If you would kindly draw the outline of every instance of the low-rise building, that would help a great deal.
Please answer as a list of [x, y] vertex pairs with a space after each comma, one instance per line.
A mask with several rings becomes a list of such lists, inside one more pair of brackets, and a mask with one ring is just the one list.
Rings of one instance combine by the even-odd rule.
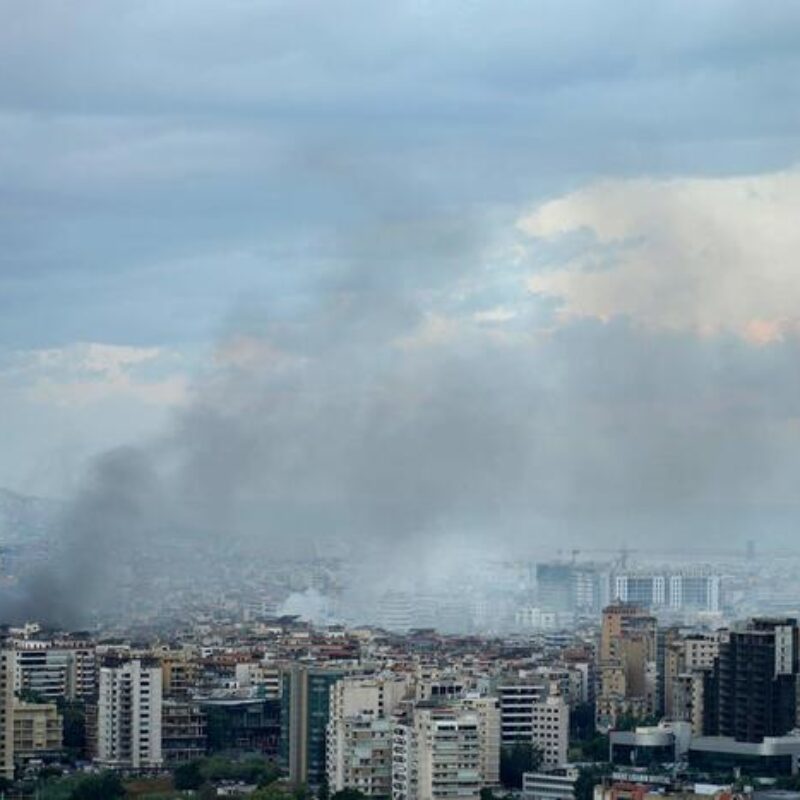
[[523, 777], [522, 796], [523, 800], [575, 800], [575, 785], [579, 775], [579, 771], [577, 767], [566, 766], [561, 768], [540, 772], [534, 772], [524, 773]]
[[63, 720], [55, 703], [33, 703], [16, 701], [13, 710], [14, 742], [14, 758], [16, 763], [22, 763], [35, 758], [45, 759], [59, 756], [63, 746]]

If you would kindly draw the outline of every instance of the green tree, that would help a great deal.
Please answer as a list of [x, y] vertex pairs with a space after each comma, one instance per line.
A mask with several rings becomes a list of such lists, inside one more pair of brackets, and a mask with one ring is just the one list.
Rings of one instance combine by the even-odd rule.
[[114, 800], [125, 796], [125, 790], [119, 776], [115, 773], [106, 771], [98, 774], [82, 777], [75, 786], [69, 796], [69, 800]]
[[282, 784], [275, 782], [259, 789], [251, 796], [253, 800], [292, 800], [293, 794], [289, 788]]
[[197, 796], [201, 800], [214, 800], [217, 796], [217, 791], [215, 787], [210, 783], [205, 783], [199, 788]]
[[176, 767], [173, 772], [173, 780], [175, 789], [182, 791], [199, 789], [204, 782], [204, 778], [201, 767], [201, 761], [192, 761]]
[[593, 796], [594, 786], [601, 781], [604, 776], [610, 774], [610, 765], [599, 765], [587, 768], [581, 768], [575, 784], [575, 800], [592, 800]]
[[367, 796], [362, 792], [356, 789], [350, 788], [346, 788], [332, 794], [331, 800], [366, 800]]
[[63, 745], [75, 757], [81, 756], [86, 748], [86, 716], [84, 703], [78, 702], [73, 702], [61, 699], [57, 702], [63, 721]]
[[523, 773], [536, 771], [541, 763], [541, 750], [531, 742], [517, 741], [501, 747], [500, 770], [500, 779], [504, 787], [514, 789], [522, 789]]

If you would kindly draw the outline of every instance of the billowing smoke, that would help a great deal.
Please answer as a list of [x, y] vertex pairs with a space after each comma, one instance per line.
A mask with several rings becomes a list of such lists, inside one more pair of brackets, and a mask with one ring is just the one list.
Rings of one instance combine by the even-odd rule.
[[552, 325], [552, 308], [527, 290], [525, 265], [515, 266], [475, 220], [459, 226], [440, 220], [387, 225], [347, 247], [342, 268], [331, 267], [286, 295], [241, 303], [233, 312], [212, 361], [196, 378], [191, 399], [158, 440], [106, 453], [96, 460], [64, 518], [61, 554], [4, 603], [4, 617], [80, 624], [91, 613], [112, 605], [122, 584], [142, 593], [173, 592], [175, 583], [150, 583], [160, 576], [179, 576], [183, 586], [229, 568], [228, 558], [246, 568], [254, 552], [265, 561], [308, 557], [334, 543], [346, 556], [369, 561], [371, 579], [383, 587], [426, 569], [448, 568], [465, 542], [493, 556], [575, 544], [650, 547], [662, 542], [740, 542], [760, 530], [789, 532], [796, 516], [788, 476], [796, 474], [799, 449], [774, 424], [792, 409], [775, 406], [794, 390], [797, 343], [791, 336], [770, 345], [770, 368], [764, 367], [764, 352], [734, 337], [698, 339], [689, 333], [647, 331], [621, 319]]

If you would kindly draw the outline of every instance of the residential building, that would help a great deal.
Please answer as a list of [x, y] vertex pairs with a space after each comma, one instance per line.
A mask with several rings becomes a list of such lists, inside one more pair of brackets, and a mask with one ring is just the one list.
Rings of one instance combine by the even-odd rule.
[[391, 793], [392, 714], [409, 692], [409, 683], [406, 677], [389, 676], [345, 676], [333, 685], [330, 692], [330, 717], [327, 728], [326, 759], [327, 782], [331, 792], [347, 788], [357, 789], [368, 795], [386, 797]]
[[535, 681], [522, 679], [506, 680], [496, 687], [496, 692], [499, 702], [501, 733], [501, 743], [505, 745], [518, 741], [530, 742], [533, 738], [534, 730], [534, 706], [547, 694], [547, 687], [544, 681]]
[[420, 703], [395, 725], [393, 740], [393, 770], [392, 793], [393, 800], [434, 800], [453, 797], [477, 800], [482, 787], [489, 784], [484, 773], [487, 747], [495, 751], [496, 744], [483, 738], [488, 728], [481, 723], [479, 712], [455, 702], [444, 706]]
[[564, 767], [546, 771], [523, 773], [522, 800], [575, 800], [575, 785], [580, 773], [578, 767]]
[[142, 769], [157, 767], [162, 763], [161, 739], [162, 735], [162, 670], [157, 662], [134, 659], [129, 661], [119, 662], [110, 661], [100, 669], [97, 714], [97, 761], [102, 765], [113, 768]]
[[171, 764], [186, 762], [198, 759], [206, 754], [208, 744], [207, 735], [207, 719], [198, 702], [187, 700], [166, 700], [162, 700], [162, 730], [161, 741], [163, 762]]
[[704, 698], [705, 710], [704, 733], [714, 736], [730, 737], [741, 742], [761, 742], [766, 737], [781, 737], [797, 727], [798, 683], [800, 656], [798, 624], [795, 619], [777, 618], [752, 619], [747, 623], [731, 630], [726, 640], [720, 643], [712, 672], [707, 675]]
[[14, 746], [14, 758], [17, 763], [23, 763], [31, 759], [42, 759], [53, 758], [59, 755], [63, 747], [63, 720], [55, 703], [35, 703], [16, 701], [13, 710]]
[[64, 642], [54, 642], [31, 639], [14, 642], [15, 690], [19, 693], [26, 693], [40, 700], [54, 701], [59, 699], [82, 700], [92, 697], [96, 690], [96, 666], [94, 649], [86, 643]]
[[599, 690], [596, 700], [596, 723], [599, 729], [606, 730], [614, 726], [620, 716], [625, 715], [641, 718], [654, 714], [660, 706], [658, 661], [659, 651], [659, 641], [656, 619], [639, 606], [623, 603], [618, 603], [604, 608], [602, 624], [598, 664]]
[[532, 742], [541, 750], [543, 766], [549, 768], [561, 767], [566, 763], [569, 743], [569, 707], [562, 696], [556, 695], [550, 695], [533, 704], [532, 725]]
[[612, 596], [620, 602], [634, 604], [650, 609], [661, 609], [673, 611], [688, 610], [718, 612], [721, 604], [720, 595], [721, 577], [706, 567], [700, 566], [681, 570], [623, 570], [615, 572], [612, 578]]
[[482, 758], [481, 772], [483, 780], [483, 786], [488, 787], [500, 786], [501, 719], [498, 698], [491, 696], [483, 696], [472, 693], [466, 696], [461, 702], [464, 708], [474, 711], [478, 716]]
[[255, 687], [261, 696], [276, 699], [280, 697], [281, 683], [280, 669], [272, 664], [259, 662], [246, 662], [235, 665], [235, 680], [240, 687], [247, 688]]

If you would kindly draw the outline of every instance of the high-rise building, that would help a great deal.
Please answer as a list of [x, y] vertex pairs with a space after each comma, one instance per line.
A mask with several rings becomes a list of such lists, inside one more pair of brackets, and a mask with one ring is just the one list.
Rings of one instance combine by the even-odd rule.
[[731, 737], [742, 742], [761, 742], [766, 737], [782, 736], [795, 728], [797, 723], [798, 679], [800, 660], [798, 623], [795, 619], [764, 619], [752, 619], [743, 626], [731, 630], [726, 640], [721, 642], [713, 670], [708, 676], [705, 689], [705, 732], [710, 735]]
[[569, 707], [563, 698], [558, 695], [549, 695], [533, 705], [533, 734], [532, 741], [540, 749], [542, 756], [542, 764], [546, 767], [551, 768], [560, 767], [567, 763], [567, 756], [569, 741]]
[[[500, 754], [496, 739], [489, 741], [485, 738], [490, 730], [496, 738], [498, 727], [482, 724], [480, 713], [458, 701], [444, 706], [420, 703], [395, 725], [393, 740], [393, 769], [392, 800], [435, 800], [454, 797], [477, 800], [482, 787], [490, 784], [490, 776], [486, 775], [487, 751]], [[493, 765], [490, 773], [495, 774], [497, 769]]]
[[282, 765], [287, 771], [290, 782], [295, 785], [306, 784], [319, 787], [326, 778], [327, 768], [326, 750], [327, 728], [330, 717], [330, 695], [332, 688], [345, 674], [343, 670], [294, 663], [282, 672], [280, 758]]
[[596, 724], [601, 729], [607, 729], [614, 726], [621, 715], [629, 715], [640, 718], [654, 714], [659, 708], [658, 635], [656, 620], [640, 607], [628, 603], [609, 606], [604, 609], [598, 658], [599, 689], [596, 700]]
[[346, 788], [356, 789], [369, 796], [387, 797], [391, 792], [392, 714], [410, 690], [406, 678], [394, 676], [375, 676], [367, 677], [353, 676], [343, 678], [334, 684], [330, 693], [330, 717], [327, 728], [326, 764], [328, 785], [331, 791], [339, 791]]
[[670, 629], [665, 635], [663, 666], [663, 714], [669, 720], [690, 722], [694, 735], [702, 735], [703, 729], [704, 695], [705, 673], [710, 672], [718, 653], [721, 636], [719, 632], [709, 633], [699, 632], [682, 635], [675, 629]]
[[601, 565], [585, 563], [545, 562], [537, 564], [536, 572], [538, 605], [546, 611], [596, 613], [608, 599], [608, 570]]
[[498, 698], [473, 694], [468, 694], [461, 702], [464, 707], [473, 711], [478, 715], [482, 758], [481, 770], [483, 781], [483, 786], [492, 787], [500, 785], [500, 772], [501, 722]]
[[389, 717], [381, 717], [370, 714], [355, 714], [336, 722], [335, 731], [329, 734], [326, 753], [328, 785], [333, 793], [346, 789], [354, 789], [370, 797], [387, 797], [391, 794], [392, 778], [392, 748], [393, 720]]
[[135, 659], [123, 662], [109, 662], [100, 668], [97, 714], [97, 761], [107, 767], [133, 769], [157, 767], [162, 763], [161, 739], [162, 735], [162, 673], [159, 663]]
[[651, 609], [662, 609], [674, 611], [689, 610], [716, 612], [720, 610], [721, 602], [720, 590], [721, 580], [719, 575], [704, 567], [698, 567], [682, 570], [624, 570], [615, 572], [612, 578], [612, 595], [616, 601], [634, 604]]

